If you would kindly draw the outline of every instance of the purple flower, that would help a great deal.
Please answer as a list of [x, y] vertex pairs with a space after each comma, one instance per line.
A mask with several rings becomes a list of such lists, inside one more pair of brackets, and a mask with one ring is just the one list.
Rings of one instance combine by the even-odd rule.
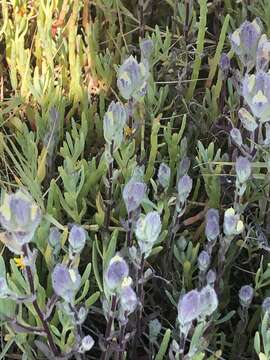
[[178, 193], [178, 200], [181, 202], [179, 203], [184, 203], [187, 199], [192, 189], [192, 180], [188, 175], [184, 175], [179, 179], [177, 187]]
[[238, 130], [240, 129], [234, 128], [230, 130], [230, 136], [235, 144], [239, 146], [241, 146], [243, 142], [242, 140], [242, 136], [240, 131]]
[[206, 222], [205, 233], [208, 240], [208, 241], [213, 242], [216, 240], [220, 233], [219, 222], [219, 213], [217, 209], [214, 209], [212, 208], [208, 210], [206, 216]]
[[132, 281], [130, 277], [126, 277], [123, 281], [121, 285], [120, 296], [120, 302], [121, 310], [123, 314], [128, 315], [134, 312], [138, 304], [138, 300], [135, 291], [131, 288]]
[[237, 180], [238, 180], [240, 184], [246, 183], [251, 174], [251, 164], [249, 160], [245, 157], [240, 156], [240, 157], [237, 158], [235, 167], [236, 169]]
[[149, 256], [150, 253], [154, 244], [157, 240], [159, 236], [161, 230], [161, 226], [162, 226], [159, 213], [156, 211], [151, 211], [153, 212], [149, 212], [146, 216], [141, 216], [136, 223], [136, 227], [135, 231], [138, 242], [141, 252], [141, 253], [145, 254], [145, 257]]
[[199, 316], [199, 309], [200, 295], [198, 291], [196, 290], [191, 290], [191, 291], [187, 293], [181, 298], [180, 299], [178, 305], [178, 319], [180, 323], [181, 326], [184, 326], [190, 323], [194, 320]]
[[120, 286], [123, 280], [127, 277], [129, 273], [129, 269], [127, 264], [126, 262], [120, 255], [116, 254], [110, 261], [107, 269], [104, 276], [105, 283], [109, 290], [113, 291], [117, 290]]
[[169, 166], [164, 163], [161, 163], [158, 170], [158, 179], [159, 183], [163, 186], [164, 189], [166, 189], [169, 187], [170, 181], [171, 171]]
[[11, 233], [14, 240], [20, 245], [30, 242], [33, 238], [35, 231], [39, 224], [41, 220], [41, 212], [40, 208], [36, 205], [30, 195], [22, 190], [18, 190], [15, 194], [5, 194], [4, 201], [0, 208], [0, 222], [4, 229]]
[[116, 104], [113, 100], [110, 104], [108, 109], [104, 116], [103, 123], [103, 127], [104, 137], [106, 141], [109, 146], [113, 141], [114, 150], [118, 149], [121, 144], [123, 140], [123, 130], [127, 120], [127, 112], [124, 106], [120, 102], [116, 102]]
[[241, 25], [239, 29], [235, 30], [233, 34], [230, 35], [230, 39], [232, 47], [235, 52], [239, 57], [244, 66], [246, 66], [248, 71], [252, 69], [256, 62], [256, 53], [260, 37], [261, 37], [261, 29], [257, 19], [252, 22], [246, 21]]
[[236, 211], [232, 208], [230, 208], [226, 210], [224, 215], [223, 230], [225, 235], [228, 236], [232, 236], [237, 235], [243, 232], [244, 228], [244, 224], [243, 223], [241, 219], [240, 221], [239, 215], [234, 212]]
[[214, 289], [209, 285], [207, 285], [200, 291], [199, 298], [199, 309], [200, 317], [204, 318], [204, 317], [212, 315], [212, 313], [216, 310], [218, 305], [218, 301], [216, 293]]
[[206, 278], [207, 284], [211, 286], [215, 283], [216, 279], [216, 272], [214, 270], [210, 269], [207, 273]]
[[79, 353], [84, 353], [90, 350], [94, 346], [94, 342], [93, 338], [89, 335], [85, 336], [84, 336], [81, 342], [80, 348], [79, 349]]
[[142, 59], [143, 58], [148, 60], [152, 54], [154, 49], [154, 44], [152, 40], [150, 39], [144, 39], [140, 41], [140, 47]]
[[84, 229], [80, 226], [76, 225], [73, 225], [70, 232], [68, 240], [71, 248], [71, 251], [74, 253], [78, 253], [82, 251], [85, 245], [86, 241], [86, 233]]
[[149, 75], [148, 63], [145, 61], [138, 63], [136, 59], [132, 56], [125, 60], [118, 70], [117, 83], [118, 88], [122, 96], [127, 100], [133, 98], [139, 100], [145, 95], [147, 86], [147, 82]]
[[65, 265], [61, 264], [57, 264], [53, 271], [52, 276], [52, 284], [55, 294], [59, 296], [69, 303], [72, 303], [77, 292], [80, 286], [81, 280], [81, 278], [77, 270], [67, 268]]
[[207, 270], [210, 264], [210, 259], [211, 261], [209, 254], [205, 251], [201, 251], [198, 257], [198, 264], [199, 270], [204, 272], [205, 271]]
[[266, 71], [268, 68], [270, 57], [270, 42], [265, 34], [263, 34], [260, 39], [259, 42], [257, 52], [256, 65], [256, 69], [257, 71], [261, 70]]
[[135, 181], [132, 178], [125, 186], [123, 192], [123, 197], [126, 207], [128, 213], [130, 213], [135, 210], [139, 207], [145, 195], [146, 189], [146, 188], [145, 184], [141, 182]]
[[270, 74], [262, 71], [258, 71], [255, 76], [254, 74], [245, 76], [242, 83], [242, 90], [243, 96], [251, 111], [254, 116], [258, 118], [260, 122], [265, 122], [269, 120], [270, 114]]
[[239, 292], [239, 296], [240, 304], [244, 307], [249, 307], [252, 301], [254, 294], [254, 290], [251, 286], [247, 285], [246, 286], [242, 286]]

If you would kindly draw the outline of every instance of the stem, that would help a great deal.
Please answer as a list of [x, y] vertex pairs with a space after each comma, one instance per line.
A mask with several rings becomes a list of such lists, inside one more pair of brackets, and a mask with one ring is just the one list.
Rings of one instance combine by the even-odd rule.
[[140, 307], [138, 311], [139, 316], [137, 320], [137, 329], [138, 335], [140, 338], [141, 334], [141, 328], [142, 312], [144, 300], [143, 281], [143, 274], [144, 270], [145, 262], [144, 254], [142, 254], [141, 262], [139, 271], [138, 276], [139, 281], [138, 288], [138, 296], [140, 300]]
[[187, 42], [188, 33], [189, 29], [189, 19], [190, 7], [189, 0], [185, 0], [185, 16], [184, 33], [184, 37]]
[[[108, 190], [107, 199], [107, 205], [106, 214], [105, 227], [107, 233], [109, 230], [110, 220], [112, 204], [112, 186], [113, 168], [113, 160], [109, 163], [108, 178], [109, 186]], [[112, 141], [110, 145], [110, 155], [113, 159], [113, 154], [114, 142]]]
[[201, 66], [202, 56], [203, 53], [205, 36], [207, 27], [206, 28], [207, 20], [207, 0], [199, 0], [200, 10], [199, 29], [197, 37], [197, 41], [196, 52], [195, 60], [193, 65], [193, 69], [192, 73], [191, 80], [187, 93], [186, 97], [186, 101], [190, 101], [192, 99], [196, 86]]
[[[59, 352], [55, 344], [48, 324], [46, 319], [37, 302], [37, 301], [36, 297], [34, 301], [33, 300], [33, 305], [36, 312], [42, 324], [44, 330], [46, 334], [50, 348], [54, 355], [57, 356], [59, 355]], [[26, 271], [27, 277], [32, 295], [35, 295], [36, 291], [35, 292], [34, 279], [31, 267], [28, 265], [26, 265]], [[25, 243], [22, 248], [24, 256], [24, 257], [29, 259], [28, 250], [27, 246]]]
[[130, 129], [133, 129], [133, 103], [132, 99], [129, 99], [128, 102], [128, 107], [131, 112], [131, 113], [128, 120], [128, 125]]
[[126, 324], [122, 324], [121, 327], [120, 332], [120, 336], [119, 341], [121, 349], [120, 352], [119, 356], [119, 360], [123, 360], [124, 358], [125, 346], [124, 335], [125, 337]]
[[166, 243], [166, 255], [168, 255], [164, 257], [163, 268], [165, 269], [164, 274], [165, 277], [167, 277], [171, 269], [173, 253], [173, 245], [176, 234], [176, 228], [178, 220], [178, 214], [177, 207], [176, 205], [175, 209], [171, 225], [169, 229], [169, 236]]
[[180, 350], [179, 352], [180, 358], [181, 360], [184, 359], [185, 351], [186, 335], [182, 333], [180, 333], [179, 349]]
[[128, 215], [128, 230], [126, 234], [126, 242], [128, 247], [131, 247], [132, 245], [132, 212], [129, 212]]
[[[105, 334], [105, 341], [107, 342], [107, 338], [108, 340], [111, 334], [111, 330], [113, 322], [117, 304], [117, 299], [116, 295], [113, 295], [112, 297], [112, 301], [111, 308]], [[101, 360], [107, 360], [109, 355], [108, 348], [109, 348], [108, 343], [107, 343], [103, 352], [101, 358]]]
[[139, 18], [140, 34], [140, 35], [143, 40], [144, 36], [145, 29], [144, 22], [144, 10], [143, 6], [144, 0], [139, 0]]
[[131, 358], [136, 359], [137, 357], [137, 351], [138, 339], [140, 338], [142, 331], [141, 327], [142, 313], [144, 299], [143, 286], [143, 272], [145, 264], [145, 260], [144, 255], [142, 253], [141, 262], [138, 273], [136, 277], [136, 289], [140, 303], [139, 307], [136, 313], [136, 332], [133, 340], [132, 349], [132, 353], [133, 357]]
[[[69, 306], [71, 310], [74, 314], [75, 322], [76, 320], [76, 326], [77, 334], [79, 337], [81, 341], [83, 337], [82, 327], [80, 323], [78, 314], [77, 309], [70, 303], [69, 302]], [[85, 354], [81, 354], [80, 353], [79, 358], [84, 360], [85, 358]]]

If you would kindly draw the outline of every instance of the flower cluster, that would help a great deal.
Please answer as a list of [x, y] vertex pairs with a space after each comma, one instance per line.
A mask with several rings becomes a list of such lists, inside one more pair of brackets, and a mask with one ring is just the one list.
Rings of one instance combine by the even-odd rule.
[[186, 335], [188, 332], [194, 320], [198, 320], [199, 321], [204, 319], [208, 316], [211, 316], [217, 308], [218, 304], [218, 299], [215, 290], [209, 285], [207, 285], [200, 290], [192, 290], [179, 299], [178, 306], [178, 318], [180, 326], [180, 331]]
[[133, 289], [132, 284], [132, 280], [129, 274], [129, 269], [128, 265], [125, 261], [120, 254], [116, 254], [110, 261], [104, 275], [104, 284], [111, 297], [112, 296], [115, 297], [118, 304], [118, 315], [119, 321], [123, 322], [127, 321], [127, 317], [136, 309], [138, 302], [137, 297]]

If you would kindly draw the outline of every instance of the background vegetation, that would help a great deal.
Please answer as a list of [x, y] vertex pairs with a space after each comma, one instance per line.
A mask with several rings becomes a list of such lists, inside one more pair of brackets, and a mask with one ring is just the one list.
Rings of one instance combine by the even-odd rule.
[[[103, 279], [110, 260], [118, 250], [127, 260], [128, 256], [126, 237], [128, 231], [127, 212], [122, 195], [124, 186], [135, 174], [147, 187], [147, 199], [141, 207], [143, 214], [156, 209], [162, 217], [162, 231], [143, 267], [150, 277], [144, 285], [144, 297], [139, 335], [135, 315], [131, 313], [126, 330], [126, 359], [182, 359], [177, 306], [180, 295], [200, 287], [201, 275], [197, 258], [208, 242], [205, 232], [205, 216], [209, 208], [218, 209], [222, 225], [225, 210], [233, 206], [244, 225], [244, 230], [234, 236], [224, 260], [225, 264], [220, 272], [220, 243], [214, 245], [210, 268], [222, 274], [215, 286], [218, 299], [218, 309], [202, 323], [194, 321], [184, 346], [187, 359], [270, 359], [270, 343], [267, 310], [265, 317], [261, 305], [270, 292], [269, 245], [269, 143], [260, 142], [243, 128], [238, 111], [246, 102], [238, 88], [246, 70], [232, 48], [229, 37], [244, 21], [259, 17], [264, 34], [270, 36], [270, 1], [197, 0], [39, 0], [35, 1], [1, 0], [0, 15], [0, 183], [3, 196], [20, 188], [28, 191], [44, 215], [31, 244], [37, 251], [35, 270], [37, 298], [42, 309], [53, 294], [51, 275], [56, 264], [69, 261], [67, 238], [72, 223], [80, 224], [88, 232], [86, 245], [75, 261], [82, 278], [74, 306], [84, 306], [88, 312], [82, 327], [83, 334], [92, 336], [95, 342], [93, 348], [82, 357], [99, 360], [104, 349], [116, 359], [121, 356], [112, 339], [106, 344], [106, 291]], [[103, 118], [112, 100], [127, 103], [117, 88], [118, 67], [131, 55], [140, 60], [142, 39], [151, 39], [154, 47], [149, 60], [149, 74], [147, 92], [143, 99], [133, 106], [132, 122], [125, 125], [123, 142], [113, 154], [113, 167], [111, 174], [103, 131]], [[1, 334], [0, 339], [1, 359], [9, 358], [38, 359], [47, 353], [37, 340], [45, 344], [44, 337], [14, 326], [14, 319], [30, 326], [41, 326], [31, 304], [3, 298], [0, 302]], [[7, 278], [9, 287], [18, 294], [29, 293], [25, 270], [17, 267], [18, 261], [3, 240], [1, 245], [0, 272]], [[64, 353], [69, 351], [76, 340], [71, 322], [58, 310], [53, 313], [50, 325], [57, 346]], [[252, 169], [242, 196], [237, 192], [235, 166], [236, 158], [248, 154]], [[178, 218], [175, 210], [178, 197], [177, 182], [187, 171], [193, 182], [192, 190]], [[51, 225], [61, 230], [61, 248], [55, 255], [53, 247], [48, 241]], [[245, 306], [239, 302], [239, 289], [248, 284], [254, 289], [253, 302]], [[158, 180], [158, 170], [161, 163], [168, 164], [171, 173], [168, 186], [164, 188]], [[220, 65], [221, 53], [226, 53], [232, 61], [225, 71]], [[229, 134], [232, 128], [241, 129], [241, 145]], [[111, 185], [112, 193], [108, 200], [108, 189]], [[116, 325], [114, 337], [120, 336]], [[131, 277], [136, 278], [131, 264]], [[267, 136], [263, 127], [261, 137]]]

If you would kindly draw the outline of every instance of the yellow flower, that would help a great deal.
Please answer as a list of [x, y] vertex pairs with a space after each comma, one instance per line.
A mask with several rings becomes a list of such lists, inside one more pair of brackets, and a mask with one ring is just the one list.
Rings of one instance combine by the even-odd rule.
[[126, 137], [130, 137], [135, 133], [136, 129], [128, 127], [127, 127], [124, 129]]
[[15, 263], [18, 268], [22, 270], [24, 270], [26, 266], [24, 260], [24, 258], [21, 254], [20, 258], [14, 258]]

